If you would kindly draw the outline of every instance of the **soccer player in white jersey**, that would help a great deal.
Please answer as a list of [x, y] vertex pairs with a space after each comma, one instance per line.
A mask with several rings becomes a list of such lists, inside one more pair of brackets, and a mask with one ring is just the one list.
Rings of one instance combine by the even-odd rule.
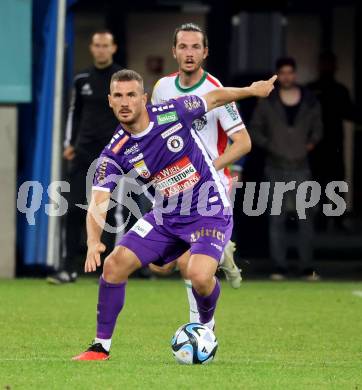
[[[178, 96], [189, 94], [201, 96], [222, 86], [218, 80], [201, 67], [208, 54], [208, 43], [206, 34], [200, 27], [191, 23], [183, 25], [175, 30], [172, 49], [173, 55], [179, 66], [179, 71], [162, 78], [155, 85], [152, 96], [152, 104], [161, 103]], [[231, 103], [207, 113], [200, 119], [194, 121], [193, 127], [199, 136], [204, 146], [212, 159], [215, 166], [224, 185], [230, 190], [232, 181], [228, 166], [250, 151], [251, 143], [249, 135], [235, 104]], [[235, 244], [230, 240], [225, 249], [220, 265], [232, 287], [239, 288], [241, 280], [240, 272], [234, 261]], [[190, 322], [197, 322], [199, 317], [195, 300], [191, 291], [191, 284], [186, 274], [187, 263], [190, 255], [188, 251], [176, 261], [185, 282], [190, 308]], [[168, 274], [175, 268], [175, 263], [160, 267], [151, 264], [150, 269], [157, 273]], [[233, 141], [228, 149], [228, 137]]]

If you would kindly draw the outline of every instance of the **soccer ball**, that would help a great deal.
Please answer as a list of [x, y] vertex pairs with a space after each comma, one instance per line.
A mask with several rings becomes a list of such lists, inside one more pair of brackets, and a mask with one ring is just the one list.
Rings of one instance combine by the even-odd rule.
[[213, 360], [217, 350], [218, 344], [217, 340], [212, 330], [205, 326], [199, 323], [189, 323], [180, 327], [175, 333], [171, 341], [172, 352], [177, 362], [181, 364], [207, 364]]

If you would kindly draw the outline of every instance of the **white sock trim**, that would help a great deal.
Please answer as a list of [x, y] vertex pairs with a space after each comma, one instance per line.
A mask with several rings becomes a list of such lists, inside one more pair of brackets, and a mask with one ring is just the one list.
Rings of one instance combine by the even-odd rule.
[[112, 339], [105, 339], [95, 338], [94, 343], [97, 344], [95, 343], [100, 343], [104, 349], [108, 352], [109, 352], [111, 345]]

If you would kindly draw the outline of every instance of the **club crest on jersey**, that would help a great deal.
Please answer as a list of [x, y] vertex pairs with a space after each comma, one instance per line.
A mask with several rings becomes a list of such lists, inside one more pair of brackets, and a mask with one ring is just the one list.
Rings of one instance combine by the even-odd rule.
[[177, 124], [171, 127], [167, 130], [162, 133], [161, 132], [161, 137], [164, 139], [168, 137], [182, 128], [184, 126], [180, 123]]
[[200, 100], [193, 97], [190, 97], [184, 100], [184, 104], [185, 108], [189, 111], [192, 111], [197, 109], [201, 106], [201, 102]]
[[151, 174], [144, 160], [140, 160], [142, 161], [139, 161], [134, 164], [133, 165], [138, 174], [142, 177], [147, 179], [148, 178], [152, 175]]
[[159, 125], [161, 125], [177, 121], [178, 120], [178, 116], [176, 111], [172, 111], [163, 114], [157, 115], [157, 121]]
[[167, 146], [170, 151], [175, 153], [181, 151], [184, 145], [184, 141], [183, 140], [180, 136], [174, 135], [175, 136], [171, 136], [167, 141]]
[[206, 115], [201, 116], [203, 117], [194, 120], [192, 124], [192, 128], [196, 131], [201, 131], [207, 124], [207, 119]]

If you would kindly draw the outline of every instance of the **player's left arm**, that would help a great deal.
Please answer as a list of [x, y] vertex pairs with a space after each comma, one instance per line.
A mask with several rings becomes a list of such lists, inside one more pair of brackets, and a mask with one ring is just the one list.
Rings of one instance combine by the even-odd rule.
[[270, 80], [253, 82], [250, 86], [241, 88], [227, 87], [218, 88], [202, 96], [206, 103], [207, 107], [207, 111], [211, 111], [213, 109], [232, 102], [252, 97], [267, 97], [271, 92], [274, 88], [274, 83], [278, 77], [275, 75], [269, 79]]
[[246, 154], [250, 152], [251, 148], [251, 139], [246, 128], [238, 131], [228, 137], [234, 142], [225, 150], [226, 151], [212, 162], [216, 170], [220, 170], [233, 163], [237, 161]]

